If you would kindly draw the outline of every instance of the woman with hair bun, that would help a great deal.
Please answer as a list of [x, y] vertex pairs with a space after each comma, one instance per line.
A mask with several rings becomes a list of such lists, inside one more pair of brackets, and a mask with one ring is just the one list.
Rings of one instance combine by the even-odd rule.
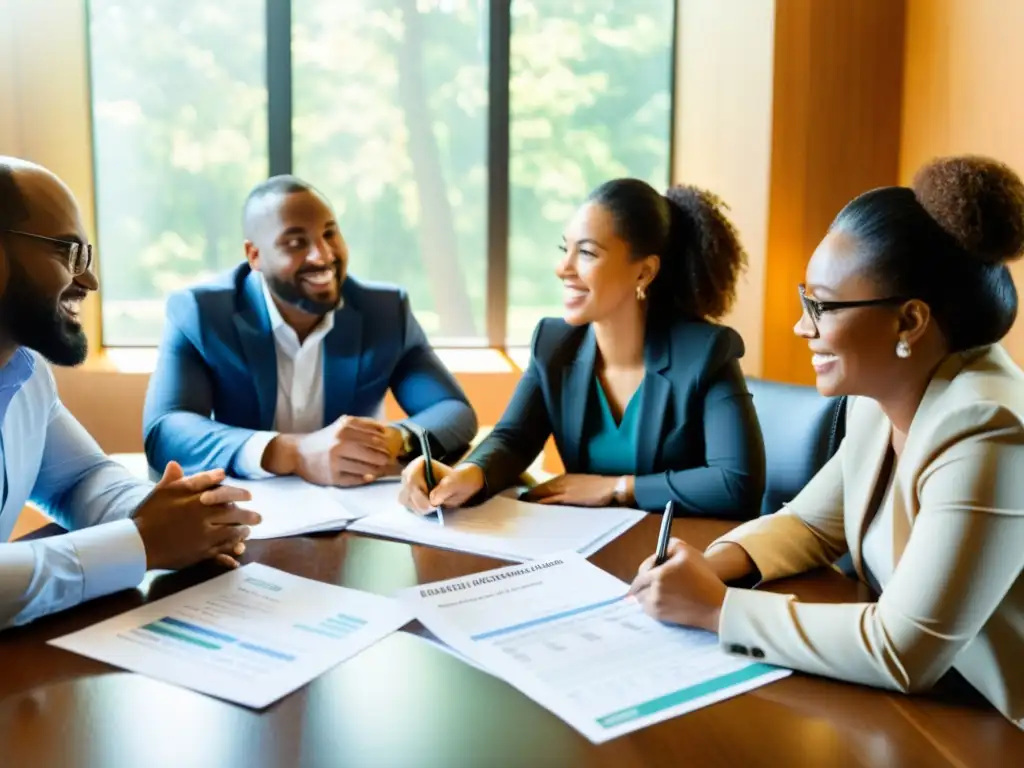
[[[955, 157], [936, 161], [919, 171], [912, 188], [886, 187], [858, 196], [841, 211], [811, 259], [798, 294], [804, 311], [794, 331], [808, 341], [821, 393], [850, 396], [846, 438], [835, 456], [785, 509], [743, 525], [700, 552], [681, 541], [672, 541], [672, 557], [661, 567], [645, 561], [631, 589], [649, 613], [661, 619], [717, 632], [723, 649], [772, 664], [862, 684], [908, 692], [926, 689], [954, 669], [1018, 727], [1024, 728], [1024, 436], [1024, 375], [999, 344], [1017, 317], [1017, 293], [1006, 264], [1024, 251], [1024, 184], [1006, 165], [983, 157]], [[726, 586], [744, 580], [771, 581], [832, 563], [849, 550], [858, 576], [880, 595], [875, 604], [821, 605], [800, 603], [792, 596]]]
[[736, 332], [714, 322], [729, 310], [746, 256], [720, 202], [711, 193], [679, 185], [663, 195], [641, 180], [625, 178], [610, 181], [596, 188], [565, 229], [556, 273], [564, 286], [564, 319], [544, 318], [534, 331], [531, 360], [502, 419], [476, 450], [454, 468], [434, 462], [437, 487], [427, 492], [422, 458], [411, 463], [403, 475], [402, 503], [420, 514], [434, 507], [459, 507], [513, 486], [553, 434], [567, 473], [533, 488], [527, 498], [543, 503], [589, 506], [619, 504], [660, 511], [674, 500], [679, 514], [747, 520], [757, 515], [764, 486], [764, 450], [760, 429], [738, 361], [745, 348]]

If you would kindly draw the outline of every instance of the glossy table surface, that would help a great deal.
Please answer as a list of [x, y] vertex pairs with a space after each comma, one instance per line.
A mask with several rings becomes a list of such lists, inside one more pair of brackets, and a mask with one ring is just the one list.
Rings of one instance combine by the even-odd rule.
[[[594, 746], [563, 722], [503, 682], [469, 666], [415, 635], [416, 625], [391, 636], [260, 713], [130, 673], [46, 645], [46, 640], [91, 624], [216, 574], [218, 570], [206, 568], [149, 578], [139, 590], [112, 596], [0, 635], [0, 766], [111, 768], [166, 765], [187, 768], [239, 766], [439, 766], [483, 768], [506, 766], [931, 766], [1024, 766], [1024, 736], [971, 691], [940, 691], [925, 697], [909, 697], [798, 675], [599, 746]], [[245, 558], [310, 578], [383, 594], [408, 586], [507, 565], [490, 559], [348, 534], [253, 542]], [[655, 544], [659, 518], [653, 515], [595, 555], [592, 562], [627, 581]], [[866, 589], [829, 569], [772, 585], [808, 600], [831, 602], [868, 600]], [[673, 533], [701, 547], [730, 526], [716, 521], [679, 520]]]

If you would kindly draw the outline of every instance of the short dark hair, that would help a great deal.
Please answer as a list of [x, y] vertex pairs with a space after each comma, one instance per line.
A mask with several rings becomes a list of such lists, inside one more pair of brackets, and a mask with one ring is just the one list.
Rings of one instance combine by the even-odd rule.
[[1024, 183], [1007, 165], [986, 157], [964, 156], [938, 159], [919, 170], [911, 187], [886, 187], [867, 192], [845, 206], [829, 229], [844, 232], [859, 240], [873, 276], [890, 295], [926, 302], [953, 352], [999, 342], [1011, 328], [1018, 310], [1018, 295], [1006, 263], [1021, 256], [1024, 249]]
[[17, 182], [13, 168], [8, 164], [0, 162], [0, 229], [8, 228], [16, 228], [25, 222], [30, 216], [27, 201]]
[[659, 272], [649, 289], [650, 311], [667, 316], [682, 316], [700, 319], [716, 319], [726, 314], [734, 303], [738, 278], [748, 259], [734, 227], [723, 211], [728, 208], [716, 195], [692, 186], [673, 186], [664, 196], [644, 181], [633, 178], [620, 178], [603, 183], [589, 195], [588, 200], [604, 207], [612, 215], [618, 235], [629, 244], [632, 255], [637, 259], [656, 253], [661, 259]]
[[319, 194], [315, 187], [298, 177], [290, 174], [281, 174], [269, 178], [259, 183], [249, 192], [243, 205], [243, 229], [247, 234], [251, 229], [251, 220], [255, 206], [260, 200], [272, 195], [284, 195], [302, 192], [311, 192]]

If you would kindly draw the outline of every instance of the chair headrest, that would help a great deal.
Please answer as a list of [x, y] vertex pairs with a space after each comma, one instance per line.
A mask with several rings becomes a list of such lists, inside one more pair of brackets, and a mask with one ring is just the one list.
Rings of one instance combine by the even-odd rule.
[[814, 387], [749, 378], [747, 383], [764, 437], [766, 464], [766, 487], [762, 505], [762, 514], [770, 514], [792, 499], [836, 452], [845, 434], [846, 397], [822, 397]]

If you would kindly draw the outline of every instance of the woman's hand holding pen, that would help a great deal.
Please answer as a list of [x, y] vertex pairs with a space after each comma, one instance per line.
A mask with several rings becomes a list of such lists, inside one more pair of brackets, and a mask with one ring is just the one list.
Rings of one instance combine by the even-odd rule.
[[429, 489], [425, 475], [425, 458], [419, 457], [410, 463], [403, 472], [399, 500], [401, 504], [415, 513], [425, 515], [438, 508], [456, 508], [463, 505], [484, 488], [484, 472], [478, 466], [471, 464], [463, 464], [453, 468], [433, 460], [431, 465], [436, 485], [433, 489]]
[[674, 537], [669, 543], [667, 560], [661, 565], [655, 565], [656, 556], [652, 555], [642, 565], [630, 588], [630, 594], [636, 597], [646, 613], [659, 620], [708, 630], [714, 632], [718, 631], [721, 610], [725, 599], [727, 587], [708, 563], [701, 551]]

